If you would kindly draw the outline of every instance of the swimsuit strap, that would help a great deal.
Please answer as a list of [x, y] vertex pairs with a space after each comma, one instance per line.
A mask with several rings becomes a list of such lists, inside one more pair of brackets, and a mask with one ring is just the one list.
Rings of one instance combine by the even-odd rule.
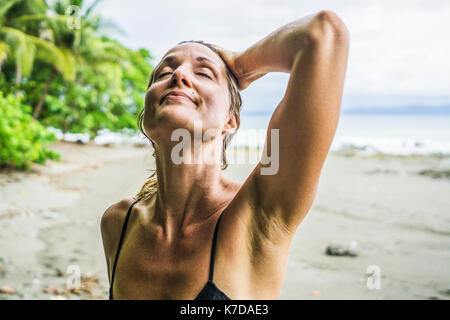
[[222, 213], [219, 218], [216, 225], [214, 233], [212, 246], [211, 253], [210, 269], [209, 274], [209, 281], [213, 281], [214, 268], [215, 256], [215, 251], [217, 236], [219, 224], [222, 217], [223, 213]]
[[117, 249], [114, 262], [111, 279], [110, 290], [110, 294], [112, 297], [112, 290], [114, 281], [114, 277], [119, 254], [121, 249], [124, 237], [128, 222], [129, 218], [131, 212], [133, 207], [140, 199], [138, 199], [133, 202], [129, 208], [123, 224], [121, 235]]
[[[114, 282], [114, 277], [116, 269], [118, 258], [123, 241], [128, 222], [129, 218], [131, 212], [133, 207], [140, 199], [135, 200], [129, 208], [123, 224], [121, 235], [117, 249], [113, 267], [112, 272], [110, 287], [110, 299], [113, 299], [112, 291]], [[213, 282], [214, 269], [215, 255], [215, 251], [217, 239], [218, 227], [223, 214], [221, 214], [217, 222], [214, 233], [212, 246], [211, 253], [210, 266], [209, 277], [209, 281]]]

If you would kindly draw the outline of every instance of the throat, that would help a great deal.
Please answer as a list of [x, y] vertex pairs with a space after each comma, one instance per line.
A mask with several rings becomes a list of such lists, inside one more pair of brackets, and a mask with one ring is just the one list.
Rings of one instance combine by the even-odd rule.
[[210, 210], [205, 210], [178, 215], [170, 214], [161, 214], [160, 216], [156, 216], [154, 221], [157, 228], [157, 234], [158, 240], [170, 246], [184, 241], [190, 241], [197, 238], [200, 235], [208, 234], [219, 215], [223, 212], [232, 199], [227, 199], [214, 205], [209, 205]]

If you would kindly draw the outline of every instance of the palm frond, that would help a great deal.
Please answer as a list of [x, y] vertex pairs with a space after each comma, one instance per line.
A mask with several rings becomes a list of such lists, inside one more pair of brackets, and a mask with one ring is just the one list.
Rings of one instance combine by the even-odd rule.
[[88, 7], [84, 15], [83, 14], [83, 18], [87, 19], [92, 11], [102, 0], [95, 0], [93, 4]]
[[55, 67], [63, 76], [65, 80], [73, 80], [75, 76], [75, 68], [73, 59], [70, 55], [68, 50], [59, 48], [50, 42], [31, 35], [26, 36], [36, 47], [36, 55], [40, 60], [45, 62]]
[[22, 70], [24, 69], [25, 62], [28, 58], [26, 56], [28, 53], [28, 45], [25, 33], [17, 29], [3, 26], [0, 30], [0, 34], [3, 40], [9, 47], [11, 51], [13, 59], [15, 60], [16, 66]]
[[0, 41], [0, 70], [3, 63], [7, 58], [10, 51], [10, 47], [7, 43]]
[[16, 4], [16, 3], [21, 0], [9, 0], [11, 1], [6, 1], [6, 3], [5, 4], [3, 0], [1, 3], [0, 10], [0, 24], [1, 26], [1, 22], [6, 13], [8, 12], [10, 8]]

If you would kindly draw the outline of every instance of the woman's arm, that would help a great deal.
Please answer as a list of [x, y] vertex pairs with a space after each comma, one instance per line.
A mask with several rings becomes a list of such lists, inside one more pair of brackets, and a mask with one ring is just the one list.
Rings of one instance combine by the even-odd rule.
[[247, 49], [243, 52], [229, 51], [217, 45], [213, 45], [238, 79], [241, 90], [245, 89], [254, 81], [260, 78], [270, 72], [281, 72], [290, 73], [296, 56], [302, 48], [303, 48], [311, 41], [310, 36], [310, 32], [317, 14], [311, 14], [291, 22], [277, 29]]
[[[278, 29], [236, 57], [235, 67], [238, 71], [240, 79], [251, 79], [273, 71], [290, 72], [290, 77], [284, 97], [275, 110], [270, 120], [262, 159], [247, 180], [248, 193], [253, 198], [248, 200], [254, 209], [253, 217], [247, 217], [249, 222], [253, 219], [262, 222], [255, 225], [268, 225], [269, 221], [287, 231], [292, 235], [311, 207], [315, 197], [322, 167], [328, 153], [338, 123], [349, 49], [349, 37], [347, 28], [335, 13], [324, 10], [316, 14], [305, 16]], [[278, 139], [271, 140], [272, 129], [278, 129]], [[264, 163], [268, 158], [263, 156], [266, 152], [271, 159], [269, 164]], [[261, 227], [261, 234], [268, 233]]]
[[295, 57], [300, 50], [306, 46], [309, 41], [309, 30], [312, 22], [316, 15], [311, 14], [289, 23], [277, 29], [253, 45], [243, 52], [237, 55], [236, 60], [240, 76], [244, 78], [251, 78], [257, 75], [266, 74], [270, 72], [281, 72], [290, 73]]
[[[275, 161], [273, 153], [279, 152], [278, 171], [274, 174], [261, 174], [261, 169], [268, 166], [260, 162], [257, 166], [255, 183], [263, 211], [274, 217], [293, 233], [312, 206], [315, 197], [322, 168], [330, 147], [338, 124], [349, 50], [349, 36], [347, 28], [342, 21], [334, 12], [322, 11], [315, 15], [303, 18], [276, 33], [280, 35], [280, 39], [274, 39], [273, 49], [265, 51], [263, 46], [253, 54], [260, 59], [250, 64], [260, 70], [265, 70], [260, 61], [265, 61], [271, 70], [276, 67], [290, 71], [290, 77], [284, 97], [275, 110], [269, 123], [265, 148]], [[271, 129], [279, 129], [279, 141], [274, 141], [272, 146]], [[269, 166], [278, 165], [271, 163]]]

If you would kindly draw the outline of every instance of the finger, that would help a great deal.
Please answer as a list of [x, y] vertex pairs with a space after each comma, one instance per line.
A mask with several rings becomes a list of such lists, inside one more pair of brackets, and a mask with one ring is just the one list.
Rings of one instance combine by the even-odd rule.
[[229, 58], [230, 54], [230, 52], [226, 49], [220, 46], [216, 45], [213, 44], [213, 46], [217, 51], [222, 58], [227, 59]]
[[218, 51], [227, 51], [225, 49], [218, 45], [214, 44], [211, 45]]

